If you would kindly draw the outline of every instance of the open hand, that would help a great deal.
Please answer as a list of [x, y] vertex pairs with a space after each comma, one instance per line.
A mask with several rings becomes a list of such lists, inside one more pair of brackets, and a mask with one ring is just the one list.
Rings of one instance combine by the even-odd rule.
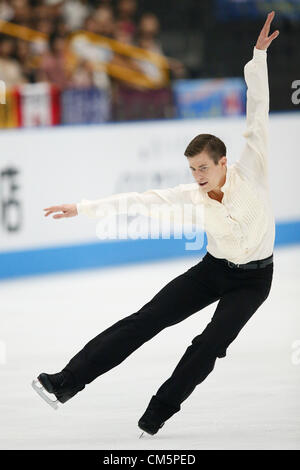
[[270, 45], [273, 40], [279, 35], [279, 31], [277, 30], [274, 32], [269, 36], [268, 35], [270, 30], [270, 26], [275, 14], [274, 10], [268, 14], [268, 15], [265, 23], [263, 27], [257, 40], [256, 46], [255, 46], [257, 49], [266, 50]]
[[78, 215], [76, 204], [65, 204], [57, 206], [53, 206], [43, 209], [47, 212], [43, 215], [47, 216], [53, 213], [58, 212], [63, 212], [60, 214], [56, 214], [52, 217], [54, 218], [58, 218], [71, 217]]

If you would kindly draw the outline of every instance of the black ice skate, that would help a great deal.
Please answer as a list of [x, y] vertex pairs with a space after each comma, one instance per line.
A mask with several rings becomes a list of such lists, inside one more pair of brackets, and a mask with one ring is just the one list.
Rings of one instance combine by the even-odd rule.
[[[138, 426], [142, 431], [152, 435], [156, 434], [159, 430], [164, 425], [166, 420], [170, 418], [173, 414], [180, 410], [180, 406], [175, 406], [164, 403], [155, 396], [152, 397], [145, 412], [138, 422]], [[142, 437], [143, 433], [139, 436]]]
[[[153, 435], [157, 433], [160, 428], [164, 425], [164, 422], [160, 423], [161, 424], [156, 424], [148, 420], [148, 421], [145, 419], [140, 419], [138, 423], [139, 428], [145, 432], [146, 432], [151, 435]], [[140, 437], [142, 437], [143, 433], [142, 433]]]
[[[33, 389], [39, 394], [41, 398], [45, 400], [53, 409], [58, 410], [58, 403], [64, 403], [74, 396], [76, 394], [86, 386], [75, 386], [70, 373], [63, 371], [59, 373], [51, 374], [41, 373], [37, 379], [33, 380], [32, 385]], [[45, 391], [51, 394], [55, 394], [56, 400], [51, 399], [45, 392]]]

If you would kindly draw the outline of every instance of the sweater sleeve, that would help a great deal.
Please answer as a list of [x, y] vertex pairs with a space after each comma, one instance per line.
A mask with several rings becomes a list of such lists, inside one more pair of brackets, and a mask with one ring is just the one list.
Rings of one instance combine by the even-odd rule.
[[245, 65], [244, 70], [245, 79], [247, 86], [246, 125], [246, 129], [243, 135], [246, 139], [246, 143], [241, 156], [239, 160], [236, 164], [241, 173], [255, 181], [266, 181], [268, 174], [268, 124], [269, 102], [269, 92], [267, 62], [267, 54], [266, 50], [260, 50], [254, 47], [253, 58]]
[[171, 208], [175, 208], [183, 204], [192, 202], [191, 197], [191, 191], [195, 184], [181, 184], [175, 187], [164, 189], [151, 189], [141, 193], [136, 192], [122, 193], [117, 194], [92, 201], [84, 199], [76, 204], [78, 213], [85, 215], [91, 218], [98, 218], [113, 214], [138, 214], [148, 216], [154, 215], [156, 210], [162, 206]]

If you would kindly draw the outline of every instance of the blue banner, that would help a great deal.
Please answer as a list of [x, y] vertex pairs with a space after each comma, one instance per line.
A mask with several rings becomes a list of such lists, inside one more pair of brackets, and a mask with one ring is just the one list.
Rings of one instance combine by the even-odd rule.
[[183, 118], [203, 117], [234, 116], [245, 114], [246, 96], [246, 84], [242, 78], [230, 78], [228, 79], [207, 79], [185, 80], [178, 80], [173, 83], [173, 90], [175, 103], [178, 117]]
[[62, 92], [61, 99], [61, 120], [62, 124], [81, 124], [100, 123], [108, 121], [111, 119], [111, 101], [107, 92], [100, 90], [97, 88], [89, 88], [85, 89], [69, 89]]
[[215, 10], [217, 18], [223, 21], [242, 18], [251, 19], [256, 19], [266, 15], [268, 13], [273, 10], [276, 12], [276, 15], [292, 19], [300, 19], [300, 0], [215, 0]]

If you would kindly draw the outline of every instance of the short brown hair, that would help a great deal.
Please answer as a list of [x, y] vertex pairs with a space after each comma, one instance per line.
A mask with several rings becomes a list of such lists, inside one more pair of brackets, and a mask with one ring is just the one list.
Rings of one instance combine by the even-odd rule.
[[222, 156], [226, 156], [226, 147], [222, 140], [215, 136], [210, 134], [199, 134], [190, 142], [185, 151], [184, 154], [187, 157], [192, 157], [204, 151], [208, 153], [210, 158], [214, 161], [215, 165], [217, 165], [219, 161]]

